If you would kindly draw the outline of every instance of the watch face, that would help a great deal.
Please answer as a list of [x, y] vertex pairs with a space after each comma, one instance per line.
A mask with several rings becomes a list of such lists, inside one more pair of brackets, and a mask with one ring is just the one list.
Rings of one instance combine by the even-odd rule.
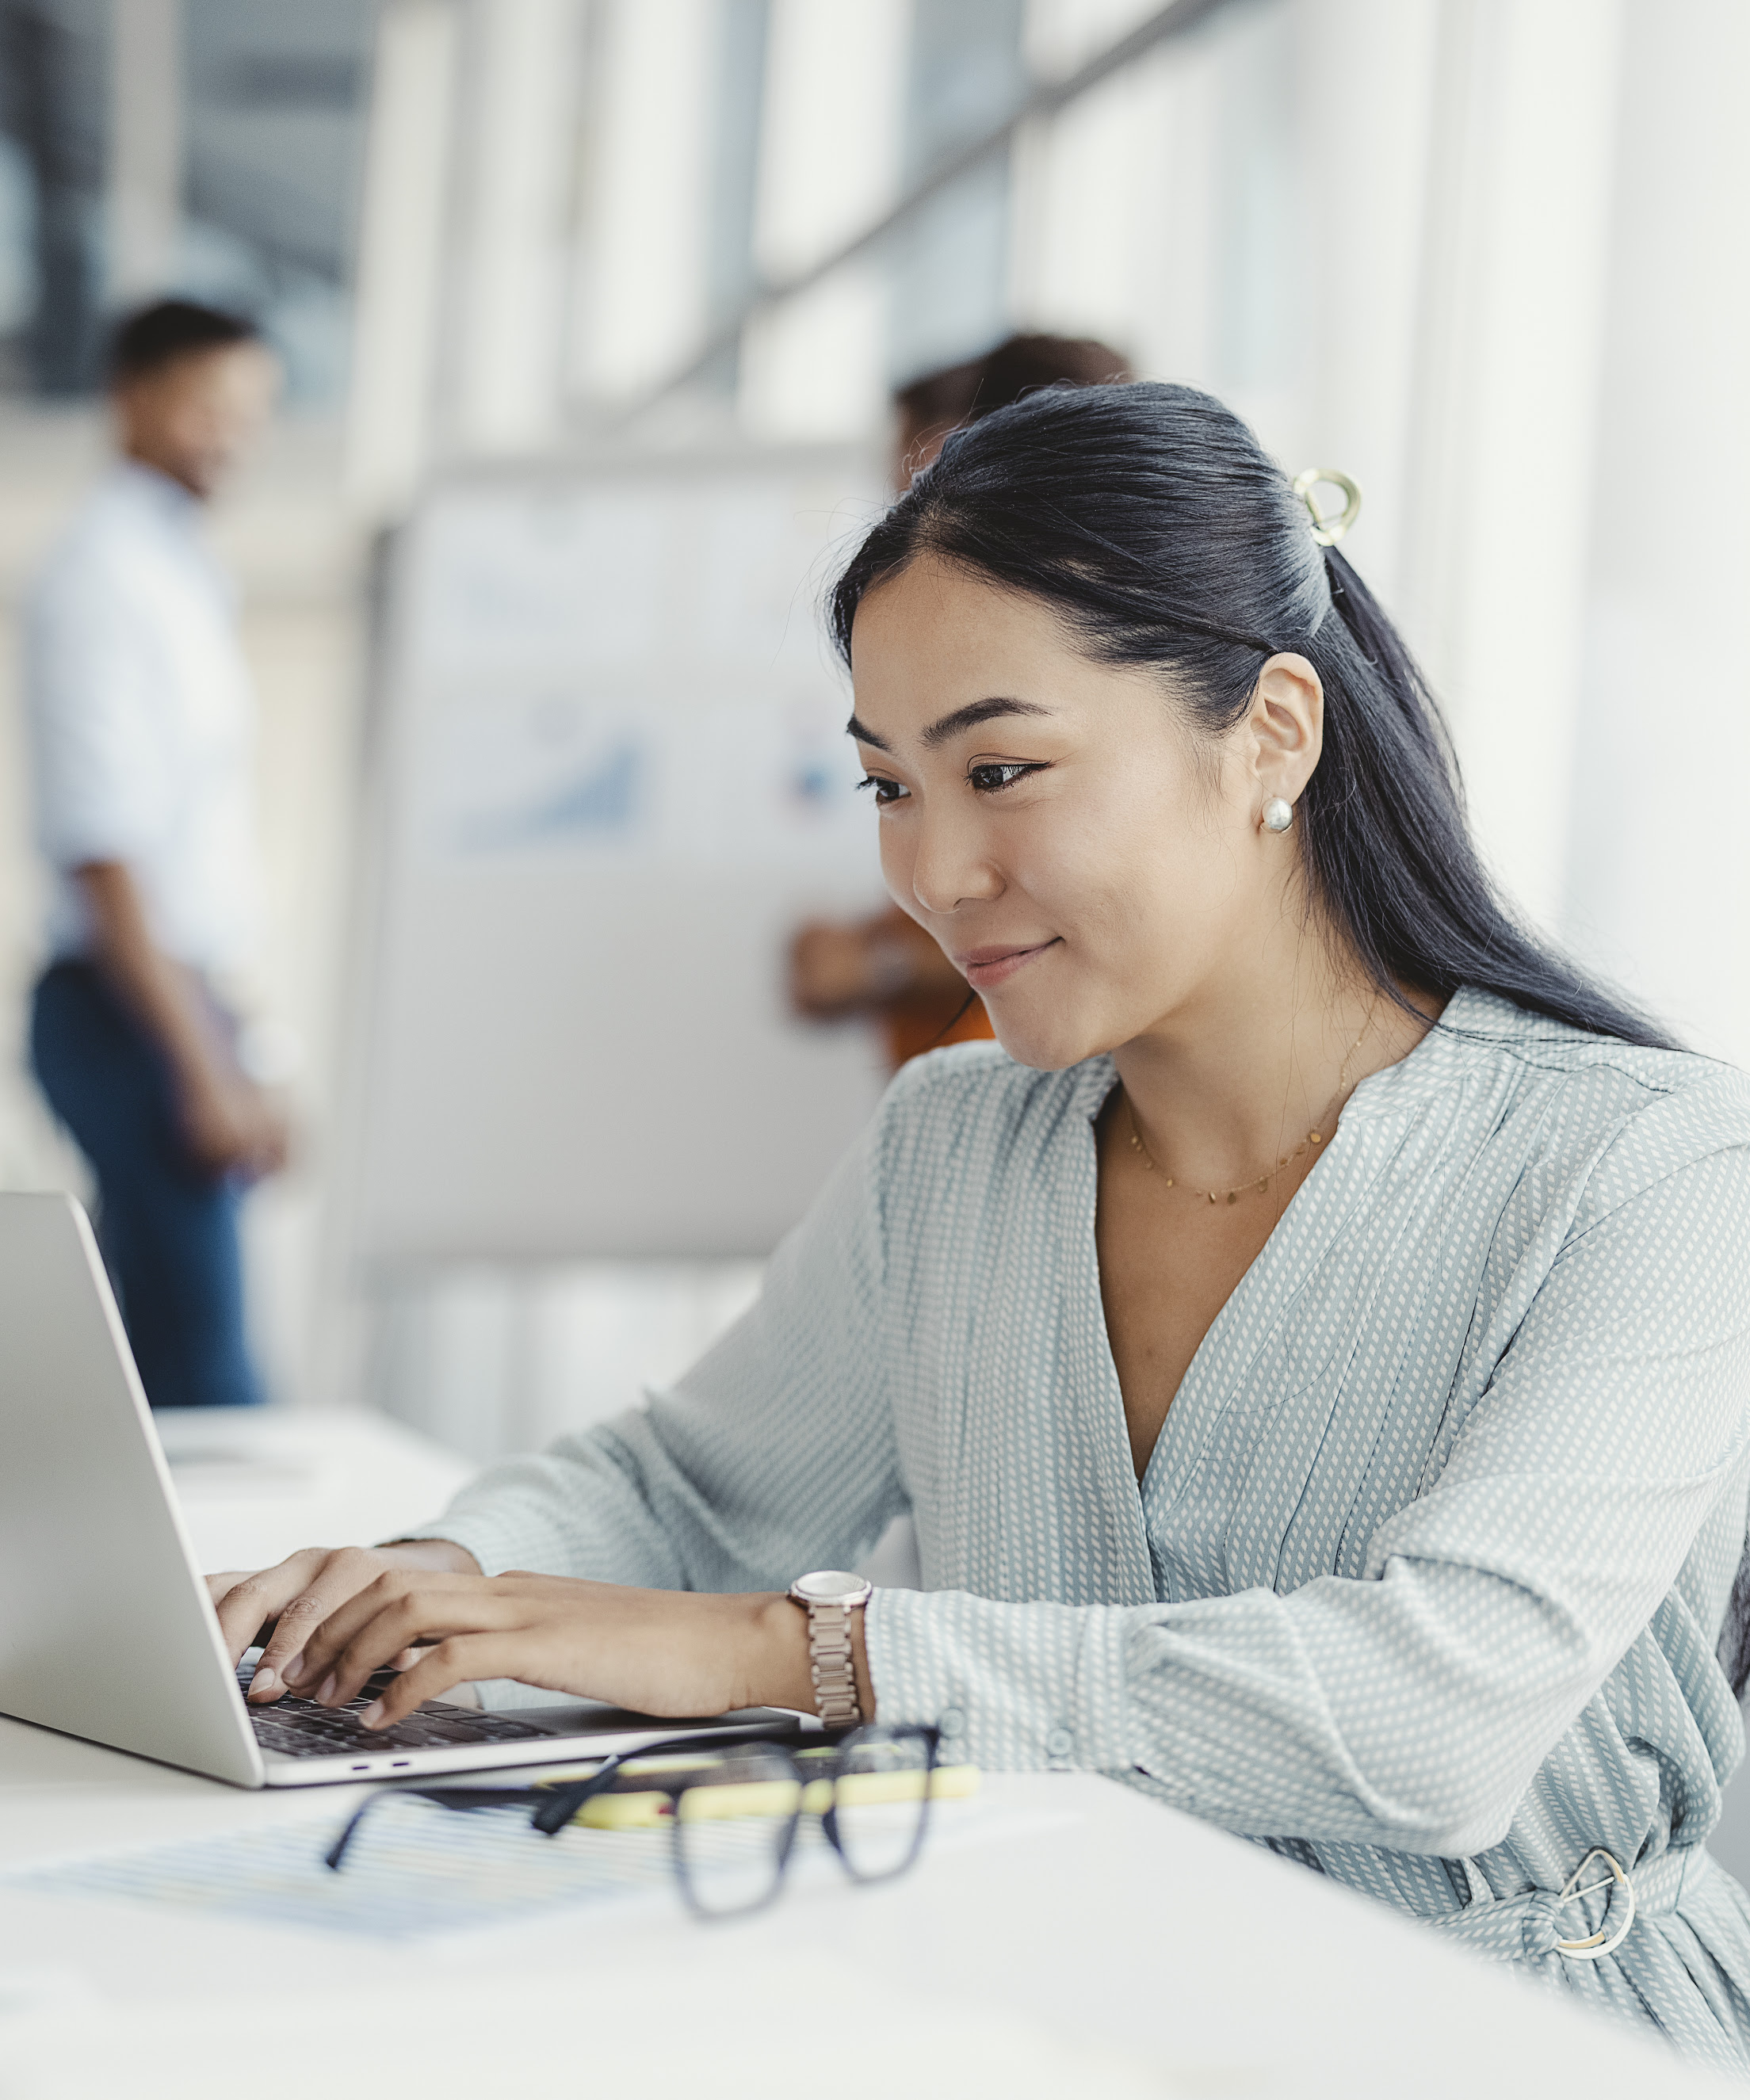
[[846, 1571], [816, 1571], [802, 1576], [793, 1584], [791, 1595], [805, 1601], [827, 1604], [863, 1595], [869, 1587], [865, 1577]]

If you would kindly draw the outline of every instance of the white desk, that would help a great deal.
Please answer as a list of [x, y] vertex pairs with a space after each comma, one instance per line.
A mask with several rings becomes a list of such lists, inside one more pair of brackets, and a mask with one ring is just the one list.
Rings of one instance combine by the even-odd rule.
[[[0, 1894], [0, 2100], [174, 2094], [184, 2100], [431, 2089], [576, 2094], [767, 2096], [792, 2089], [895, 2100], [926, 2092], [967, 2100], [1167, 2100], [1167, 2096], [1417, 2095], [1419, 2100], [1583, 2092], [1592, 2100], [1721, 2091], [1629, 2031], [1585, 2014], [1442, 1943], [1431, 1933], [1224, 1834], [1088, 1776], [992, 1777], [990, 1798], [1040, 1818], [1023, 1837], [938, 1850], [908, 1879], [881, 1890], [808, 1883], [761, 1918], [708, 1928], [660, 1904], [555, 1915], [447, 1942], [382, 1946], [126, 1904]], [[10, 1723], [0, 1723], [0, 1866], [285, 1817], [332, 1828], [354, 1792], [254, 1796]], [[390, 1427], [345, 1417], [253, 1425], [248, 1436], [330, 1454], [298, 1489], [252, 1498], [273, 1508], [274, 1551], [307, 1511], [350, 1498], [366, 1534], [409, 1520], [388, 1471], [450, 1463]], [[213, 1472], [197, 1526], [235, 1559], [236, 1511], [227, 1513]]]

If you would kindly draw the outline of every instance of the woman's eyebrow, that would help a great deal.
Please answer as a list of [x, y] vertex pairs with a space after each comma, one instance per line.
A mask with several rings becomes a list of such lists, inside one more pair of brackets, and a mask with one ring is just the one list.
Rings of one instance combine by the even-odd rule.
[[927, 746], [936, 746], [971, 728], [991, 720], [1010, 716], [1050, 717], [1050, 709], [1012, 697], [994, 696], [970, 703], [941, 718], [922, 731], [921, 741]]
[[[921, 741], [931, 748], [986, 721], [1004, 717], [1020, 716], [1050, 718], [1052, 710], [1012, 697], [994, 696], [971, 702], [943, 717], [923, 730]], [[846, 733], [857, 740], [890, 755], [891, 747], [885, 739], [866, 727], [854, 713], [846, 724]]]

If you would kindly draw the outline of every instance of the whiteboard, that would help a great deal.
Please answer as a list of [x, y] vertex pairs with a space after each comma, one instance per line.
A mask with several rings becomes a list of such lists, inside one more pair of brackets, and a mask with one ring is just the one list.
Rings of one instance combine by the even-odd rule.
[[762, 1254], [795, 1220], [869, 1114], [885, 1079], [879, 1043], [861, 1026], [823, 1029], [789, 1017], [782, 986], [788, 935], [803, 916], [868, 909], [881, 896], [873, 817], [844, 729], [849, 690], [822, 638], [818, 602], [833, 564], [879, 506], [877, 474], [864, 457], [811, 451], [601, 464], [441, 483], [400, 536], [393, 556], [367, 801], [372, 906], [357, 1010], [351, 1248], [368, 1262]]

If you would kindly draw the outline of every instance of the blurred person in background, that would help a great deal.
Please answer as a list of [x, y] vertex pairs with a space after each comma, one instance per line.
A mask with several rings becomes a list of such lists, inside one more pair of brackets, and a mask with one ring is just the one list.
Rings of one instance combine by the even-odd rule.
[[[933, 1048], [992, 1037], [984, 1007], [932, 938], [895, 903], [864, 919], [852, 922], [812, 921], [798, 929], [790, 951], [789, 986], [793, 1010], [810, 1020], [835, 1021], [855, 1016], [877, 1017], [882, 1025], [892, 1070]], [[1099, 385], [1134, 377], [1121, 354], [1096, 340], [1018, 333], [978, 359], [924, 375], [896, 391], [893, 486], [900, 492], [935, 459], [951, 432], [1043, 387]]]
[[109, 373], [118, 457], [91, 493], [36, 580], [27, 609], [24, 673], [37, 839], [53, 874], [46, 932], [51, 961], [35, 990], [31, 1036], [33, 1065], [45, 1095], [90, 1162], [98, 1185], [100, 1238], [146, 1392], [154, 1406], [251, 1404], [262, 1396], [245, 1339], [238, 1213], [246, 1186], [284, 1163], [286, 1136], [281, 1110], [244, 1068], [228, 984], [250, 960], [257, 890], [252, 810], [254, 704], [228, 585], [201, 537], [201, 510], [268, 416], [279, 384], [277, 364], [249, 320], [183, 301], [163, 301], [134, 314], [116, 333]]

